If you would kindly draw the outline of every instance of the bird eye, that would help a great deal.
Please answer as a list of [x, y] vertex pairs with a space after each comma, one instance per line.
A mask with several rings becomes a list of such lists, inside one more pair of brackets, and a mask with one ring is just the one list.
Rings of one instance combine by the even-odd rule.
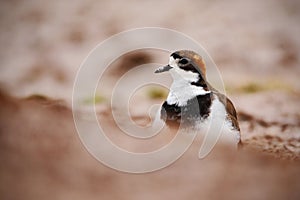
[[184, 65], [188, 64], [189, 62], [189, 60], [185, 58], [183, 58], [179, 60], [179, 64]]

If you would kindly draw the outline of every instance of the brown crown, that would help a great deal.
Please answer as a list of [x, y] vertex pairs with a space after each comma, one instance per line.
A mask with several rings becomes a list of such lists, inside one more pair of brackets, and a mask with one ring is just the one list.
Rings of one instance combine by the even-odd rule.
[[199, 68], [201, 72], [205, 79], [206, 77], [206, 65], [202, 57], [198, 54], [192, 51], [188, 50], [180, 50], [175, 52], [173, 53], [175, 53], [182, 57], [185, 57], [190, 59], [195, 64], [196, 64], [198, 68]]

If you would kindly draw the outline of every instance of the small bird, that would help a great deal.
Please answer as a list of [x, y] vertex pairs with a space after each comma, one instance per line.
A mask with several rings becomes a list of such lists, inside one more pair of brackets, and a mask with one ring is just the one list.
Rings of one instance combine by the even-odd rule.
[[238, 124], [236, 111], [233, 104], [225, 95], [220, 93], [207, 82], [206, 75], [206, 66], [202, 57], [193, 51], [187, 50], [182, 50], [172, 53], [170, 56], [168, 65], [158, 68], [154, 73], [170, 72], [173, 80], [167, 99], [163, 104], [160, 111], [160, 119], [165, 121], [168, 127], [193, 127], [193, 130], [207, 130], [208, 126], [215, 127], [217, 124], [220, 128], [220, 138], [226, 138], [226, 141], [230, 141], [241, 146], [241, 138], [239, 124]]

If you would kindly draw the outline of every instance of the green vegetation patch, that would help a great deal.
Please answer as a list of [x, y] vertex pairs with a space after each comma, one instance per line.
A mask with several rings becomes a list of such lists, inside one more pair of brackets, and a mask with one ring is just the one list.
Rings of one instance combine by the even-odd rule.
[[91, 97], [84, 99], [83, 103], [88, 105], [89, 104], [98, 104], [102, 103], [106, 101], [106, 98], [105, 97], [101, 95], [96, 93], [94, 97]]
[[168, 90], [164, 88], [160, 87], [152, 87], [148, 89], [147, 92], [147, 96], [152, 99], [163, 99], [167, 98], [168, 92]]

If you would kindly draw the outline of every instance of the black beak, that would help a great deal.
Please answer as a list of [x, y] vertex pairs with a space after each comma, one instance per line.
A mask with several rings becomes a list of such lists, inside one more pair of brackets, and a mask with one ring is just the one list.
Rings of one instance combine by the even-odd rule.
[[154, 73], [161, 73], [167, 71], [168, 71], [173, 68], [169, 65], [165, 65], [167, 66], [160, 67], [157, 69], [156, 69]]

